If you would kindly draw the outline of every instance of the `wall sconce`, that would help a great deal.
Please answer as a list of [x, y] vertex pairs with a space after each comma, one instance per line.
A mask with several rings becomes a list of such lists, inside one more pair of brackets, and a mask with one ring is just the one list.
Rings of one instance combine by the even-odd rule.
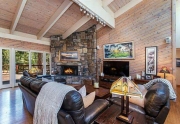
[[165, 41], [167, 44], [171, 43], [171, 37], [167, 37], [166, 36]]
[[96, 48], [97, 48], [98, 51], [100, 48], [100, 46], [98, 44]]

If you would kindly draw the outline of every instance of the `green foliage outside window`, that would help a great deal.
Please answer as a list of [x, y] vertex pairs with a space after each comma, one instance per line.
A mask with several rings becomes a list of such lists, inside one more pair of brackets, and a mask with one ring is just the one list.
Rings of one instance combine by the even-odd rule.
[[[18, 65], [29, 65], [29, 52], [23, 51], [16, 51], [15, 54], [15, 64]], [[10, 51], [6, 49], [2, 49], [2, 58], [3, 70], [9, 70], [10, 60]], [[42, 65], [42, 60], [43, 54], [41, 53], [35, 52], [31, 52], [31, 65]], [[51, 64], [49, 63], [50, 57], [49, 59], [50, 55], [51, 54], [46, 54], [46, 63], [47, 65]], [[48, 65], [48, 69], [49, 71], [49, 67]]]

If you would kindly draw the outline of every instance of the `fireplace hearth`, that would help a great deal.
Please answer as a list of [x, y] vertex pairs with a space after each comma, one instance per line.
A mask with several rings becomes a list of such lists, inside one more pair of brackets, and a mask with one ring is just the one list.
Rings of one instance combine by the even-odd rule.
[[78, 66], [73, 66], [75, 65], [71, 66], [73, 65], [61, 65], [61, 75], [64, 75], [69, 76], [67, 75], [72, 76], [77, 76], [78, 74]]

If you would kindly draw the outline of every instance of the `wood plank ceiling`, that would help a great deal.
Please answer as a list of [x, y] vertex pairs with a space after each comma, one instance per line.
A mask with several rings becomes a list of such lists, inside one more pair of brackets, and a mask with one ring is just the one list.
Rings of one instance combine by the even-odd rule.
[[121, 8], [131, 1], [132, 0], [115, 0], [109, 4], [108, 7], [115, 13], [116, 12]]
[[[33, 35], [38, 36], [39, 33], [51, 18], [53, 15], [64, 2], [68, 2], [69, 1], [69, 6], [70, 6], [63, 14], [48, 30], [44, 33], [43, 37], [48, 38], [52, 35], [54, 35], [63, 34], [85, 15], [84, 13], [80, 11], [80, 6], [73, 2], [72, 5], [70, 2], [72, 2], [71, 0], [25, 0], [26, 3], [25, 5], [15, 28], [15, 31], [21, 32]], [[16, 14], [16, 12], [18, 8], [18, 3], [24, 1], [24, 0], [0, 0], [0, 28], [9, 29], [9, 31], [13, 22], [13, 19]], [[114, 13], [116, 12], [132, 0], [111, 0], [113, 1], [106, 6]], [[91, 19], [88, 21], [83, 25], [79, 28], [76, 29], [76, 31], [83, 31], [87, 29], [95, 24], [99, 24], [98, 23], [95, 19]], [[108, 0], [102, 0], [102, 2], [106, 2]]]

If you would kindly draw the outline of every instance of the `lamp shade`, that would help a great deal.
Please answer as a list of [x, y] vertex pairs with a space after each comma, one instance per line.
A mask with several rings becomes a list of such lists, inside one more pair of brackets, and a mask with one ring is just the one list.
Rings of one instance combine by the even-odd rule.
[[164, 73], [164, 79], [166, 78], [166, 74], [165, 76], [166, 73], [170, 73], [170, 72], [166, 66], [163, 66], [160, 71], [160, 73]]
[[133, 81], [129, 80], [129, 78], [125, 77], [121, 77], [123, 78], [120, 78], [112, 83], [111, 90], [110, 88], [110, 93], [120, 95], [127, 96], [138, 97], [142, 97], [142, 93], [140, 91], [138, 87]]
[[40, 74], [42, 72], [39, 68], [35, 67], [32, 67], [29, 71], [30, 74]]
[[160, 73], [170, 73], [170, 72], [166, 66], [163, 66], [160, 71]]

